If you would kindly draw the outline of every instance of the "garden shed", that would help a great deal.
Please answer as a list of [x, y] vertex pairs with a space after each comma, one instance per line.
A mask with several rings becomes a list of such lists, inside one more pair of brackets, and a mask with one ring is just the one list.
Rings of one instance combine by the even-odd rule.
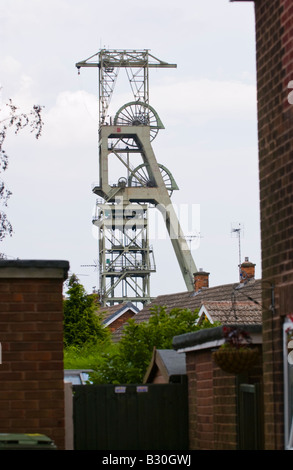
[[181, 354], [177, 353], [175, 350], [169, 349], [158, 349], [154, 348], [152, 358], [143, 380], [143, 383], [173, 383], [180, 382], [186, 379], [186, 370], [185, 353]]

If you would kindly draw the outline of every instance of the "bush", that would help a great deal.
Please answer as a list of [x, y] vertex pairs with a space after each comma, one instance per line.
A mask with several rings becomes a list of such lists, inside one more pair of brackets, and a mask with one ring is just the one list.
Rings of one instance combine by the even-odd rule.
[[67, 293], [69, 297], [64, 302], [64, 345], [66, 348], [70, 346], [75, 346], [79, 347], [87, 343], [95, 343], [98, 341], [104, 341], [110, 334], [107, 328], [102, 325], [101, 320], [97, 314], [98, 307], [96, 304], [94, 295], [88, 295], [83, 287], [78, 281], [76, 276], [72, 275], [68, 283], [69, 288]]
[[113, 346], [109, 352], [102, 353], [99, 364], [99, 368], [95, 368], [95, 372], [91, 376], [91, 380], [95, 383], [110, 383], [114, 384], [141, 383], [152, 356], [153, 348], [162, 349], [171, 349], [174, 336], [214, 326], [207, 320], [197, 324], [198, 316], [198, 310], [192, 311], [188, 309], [182, 309], [176, 308], [167, 313], [166, 307], [158, 306], [152, 309], [150, 318], [148, 322], [136, 323], [134, 319], [130, 319], [125, 326], [123, 336], [119, 343]]

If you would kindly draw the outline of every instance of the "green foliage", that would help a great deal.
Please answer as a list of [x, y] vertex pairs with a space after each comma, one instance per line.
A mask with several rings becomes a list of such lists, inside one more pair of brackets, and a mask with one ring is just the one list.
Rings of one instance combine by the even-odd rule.
[[103, 362], [103, 354], [110, 353], [111, 349], [113, 345], [109, 339], [110, 338], [106, 338], [103, 342], [102, 340], [92, 343], [88, 342], [83, 345], [79, 346], [69, 346], [65, 348], [64, 353], [64, 369], [87, 369], [98, 370], [101, 366]]
[[67, 293], [69, 297], [64, 302], [64, 342], [65, 348], [70, 347], [80, 347], [87, 343], [95, 343], [98, 341], [104, 341], [110, 336], [108, 331], [101, 323], [101, 319], [96, 315], [97, 306], [95, 302], [95, 296], [87, 294], [83, 286], [79, 283], [78, 278], [74, 275], [72, 275], [68, 283], [69, 288]]
[[198, 310], [192, 311], [188, 309], [182, 309], [176, 308], [167, 313], [166, 307], [157, 306], [152, 309], [150, 318], [148, 322], [136, 323], [134, 319], [130, 319], [124, 329], [124, 333], [122, 339], [112, 348], [110, 352], [103, 354], [99, 366], [91, 376], [91, 380], [95, 383], [110, 383], [114, 384], [131, 383], [141, 383], [152, 356], [153, 348], [162, 349], [171, 349], [174, 336], [201, 329], [216, 326], [207, 320], [197, 324], [198, 316]]

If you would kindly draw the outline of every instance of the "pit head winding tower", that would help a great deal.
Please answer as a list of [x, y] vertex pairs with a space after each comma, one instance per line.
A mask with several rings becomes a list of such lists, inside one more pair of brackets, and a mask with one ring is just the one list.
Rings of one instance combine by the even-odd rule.
[[[149, 103], [149, 68], [173, 68], [177, 65], [167, 63], [156, 58], [147, 50], [103, 50], [76, 65], [77, 68], [86, 67], [97, 67], [99, 71], [99, 161], [100, 179], [98, 184], [94, 186], [93, 191], [99, 197], [93, 222], [99, 230], [99, 261], [100, 291], [102, 305], [119, 303], [126, 300], [144, 304], [151, 300], [150, 289], [150, 274], [155, 271], [155, 265], [152, 248], [149, 244], [148, 227], [148, 211], [152, 205], [161, 212], [177, 258], [188, 291], [194, 291], [193, 275], [197, 270], [171, 200], [172, 191], [179, 190], [174, 178], [166, 166], [157, 162], [152, 146], [152, 142], [164, 126], [156, 111]], [[134, 99], [121, 107], [112, 118], [107, 114], [120, 69], [125, 69]], [[112, 172], [119, 166], [121, 170], [115, 182], [111, 182]]]

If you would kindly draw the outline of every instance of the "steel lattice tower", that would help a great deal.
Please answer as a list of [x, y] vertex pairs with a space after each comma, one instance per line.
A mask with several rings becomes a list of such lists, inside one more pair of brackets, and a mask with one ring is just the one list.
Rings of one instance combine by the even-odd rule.
[[[125, 300], [144, 304], [150, 301], [150, 274], [155, 271], [155, 266], [152, 248], [149, 244], [148, 231], [148, 212], [150, 205], [155, 206], [162, 214], [188, 291], [194, 291], [193, 274], [197, 270], [170, 198], [173, 191], [179, 189], [171, 173], [163, 164], [158, 164], [151, 144], [160, 129], [164, 127], [157, 113], [149, 103], [149, 68], [173, 68], [177, 65], [164, 62], [151, 55], [148, 50], [103, 50], [76, 65], [77, 68], [86, 67], [97, 67], [99, 71], [99, 159], [100, 181], [93, 189], [94, 194], [102, 198], [102, 202], [97, 201], [96, 213], [93, 222], [98, 228], [99, 236], [99, 267], [101, 300], [103, 305], [119, 303]], [[123, 67], [126, 71], [134, 99], [121, 107], [112, 119], [107, 114], [119, 72]], [[114, 158], [120, 162], [120, 167], [124, 170], [115, 183], [110, 183], [110, 163]]]

